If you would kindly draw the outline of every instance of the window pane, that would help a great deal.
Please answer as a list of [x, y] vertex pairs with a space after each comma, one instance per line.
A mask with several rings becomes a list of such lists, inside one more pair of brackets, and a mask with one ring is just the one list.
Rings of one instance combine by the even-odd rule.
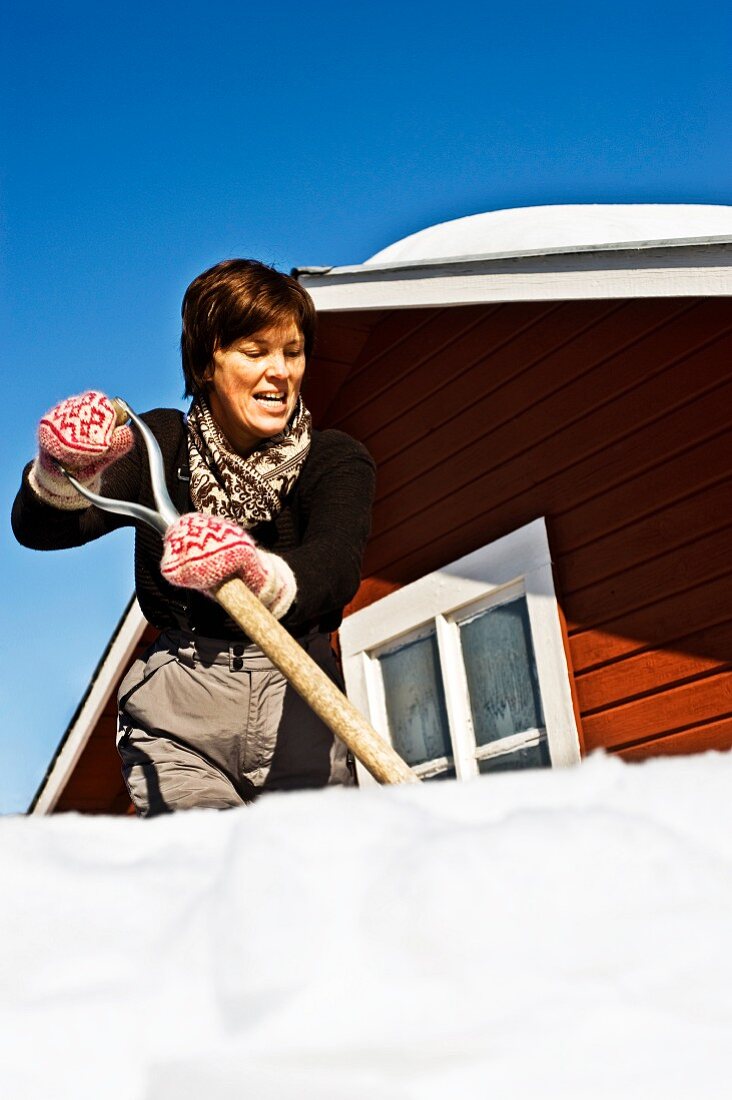
[[533, 728], [540, 728], [543, 724], [536, 677], [535, 663], [525, 597], [490, 609], [459, 625], [477, 746]]
[[485, 773], [528, 768], [546, 767], [550, 766], [550, 758], [546, 741], [542, 741], [537, 745], [522, 748], [501, 756], [479, 761], [479, 773]]
[[389, 727], [395, 749], [411, 766], [439, 757], [452, 756], [444, 694], [435, 632], [430, 635], [408, 643], [380, 658]]

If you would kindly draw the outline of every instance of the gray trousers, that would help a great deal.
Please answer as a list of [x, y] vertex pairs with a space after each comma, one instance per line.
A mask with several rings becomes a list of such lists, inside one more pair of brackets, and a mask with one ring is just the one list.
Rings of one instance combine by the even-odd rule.
[[[330, 784], [353, 785], [353, 768], [346, 749], [257, 647], [200, 637], [181, 631], [165, 631], [153, 646], [134, 663], [118, 688], [119, 718], [117, 745], [122, 761], [122, 772], [137, 813], [145, 817], [195, 807], [220, 808], [240, 806], [267, 791], [322, 787]], [[344, 687], [327, 635], [315, 633], [301, 640], [301, 645], [340, 688]]]

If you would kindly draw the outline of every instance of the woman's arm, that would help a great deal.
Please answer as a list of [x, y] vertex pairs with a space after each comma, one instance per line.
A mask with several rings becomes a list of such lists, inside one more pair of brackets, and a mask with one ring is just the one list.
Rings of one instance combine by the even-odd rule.
[[[102, 511], [93, 506], [75, 511], [59, 509], [43, 501], [32, 488], [28, 478], [33, 463], [29, 463], [24, 470], [21, 485], [13, 505], [11, 521], [14, 534], [20, 545], [37, 550], [62, 549], [81, 545], [98, 538], [110, 531], [132, 523], [125, 517]], [[102, 495], [132, 501], [138, 500], [140, 485], [140, 452], [137, 443], [130, 452], [119, 459], [103, 473]]]
[[355, 595], [360, 584], [362, 558], [371, 527], [371, 512], [375, 488], [375, 463], [364, 446], [345, 434], [334, 430], [322, 432], [320, 452], [314, 459], [314, 468], [307, 471], [307, 480], [301, 491], [307, 521], [301, 544], [296, 549], [277, 551], [296, 577], [297, 594], [294, 604], [282, 620], [284, 626], [294, 626], [342, 609]]

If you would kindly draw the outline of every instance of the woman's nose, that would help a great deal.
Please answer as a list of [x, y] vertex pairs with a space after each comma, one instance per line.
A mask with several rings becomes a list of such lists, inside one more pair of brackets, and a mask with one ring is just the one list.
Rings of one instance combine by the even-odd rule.
[[272, 352], [268, 358], [266, 369], [267, 374], [273, 377], [283, 378], [288, 376], [289, 371], [289, 367], [287, 359], [283, 352]]

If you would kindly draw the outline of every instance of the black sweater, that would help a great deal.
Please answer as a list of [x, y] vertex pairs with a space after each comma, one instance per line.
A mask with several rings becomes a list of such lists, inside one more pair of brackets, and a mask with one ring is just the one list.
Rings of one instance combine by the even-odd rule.
[[[297, 637], [317, 628], [328, 633], [339, 626], [343, 608], [357, 592], [363, 551], [369, 534], [375, 475], [373, 461], [363, 445], [337, 430], [314, 431], [311, 447], [298, 480], [275, 519], [252, 528], [251, 534], [260, 545], [282, 557], [293, 571], [298, 587], [296, 600], [281, 623]], [[134, 525], [136, 593], [144, 616], [157, 628], [184, 627], [210, 637], [242, 639], [241, 631], [215, 602], [203, 594], [172, 586], [162, 578], [159, 568], [163, 541], [155, 531], [130, 519], [93, 507], [75, 511], [58, 510], [39, 499], [28, 484], [28, 465], [12, 511], [13, 532], [21, 545], [40, 550], [60, 549], [83, 544], [119, 527]], [[194, 511], [189, 492], [187, 438], [183, 414], [174, 409], [156, 409], [142, 416], [161, 445], [169, 494], [180, 513]], [[102, 495], [155, 507], [144, 445], [138, 439], [134, 449], [107, 469], [103, 482]]]

